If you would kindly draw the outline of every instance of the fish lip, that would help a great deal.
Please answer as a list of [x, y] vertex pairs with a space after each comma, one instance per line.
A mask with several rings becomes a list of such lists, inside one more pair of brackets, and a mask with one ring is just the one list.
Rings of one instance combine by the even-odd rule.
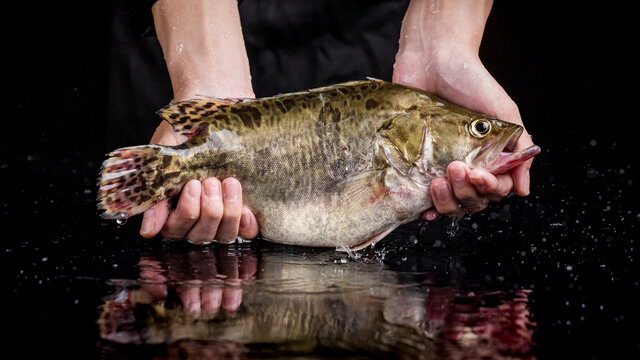
[[517, 126], [514, 131], [502, 137], [501, 140], [491, 144], [487, 144], [481, 148], [476, 158], [479, 163], [484, 163], [483, 168], [494, 174], [499, 174], [504, 173], [539, 154], [541, 150], [539, 146], [533, 145], [528, 148], [516, 151], [517, 144], [524, 131], [523, 127]]
[[522, 127], [518, 127], [508, 138], [506, 143], [502, 151], [505, 152], [512, 152], [515, 150], [518, 141], [523, 132], [523, 128]]
[[484, 144], [478, 152], [473, 162], [477, 165], [486, 169], [489, 170], [492, 164], [499, 158], [501, 153], [506, 152], [512, 152], [515, 150], [518, 141], [523, 132], [523, 128], [517, 125], [511, 133], [508, 132], [497, 141]]
[[520, 137], [524, 131], [523, 127], [518, 126], [514, 132], [510, 135], [504, 143], [502, 150], [498, 153], [496, 157], [487, 168], [492, 174], [500, 174], [505, 173], [513, 168], [518, 166], [528, 160], [539, 154], [541, 151], [540, 146], [534, 145], [522, 150], [516, 151], [517, 144]]

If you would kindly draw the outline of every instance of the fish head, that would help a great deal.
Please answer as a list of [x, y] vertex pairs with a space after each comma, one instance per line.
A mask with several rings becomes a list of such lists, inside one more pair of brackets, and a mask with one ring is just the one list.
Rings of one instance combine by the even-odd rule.
[[431, 116], [427, 121], [427, 128], [423, 144], [424, 153], [421, 165], [426, 172], [440, 177], [446, 175], [446, 168], [452, 162], [457, 160], [465, 162], [470, 168], [482, 168], [494, 174], [504, 173], [536, 155], [540, 152], [540, 147], [533, 145], [526, 149], [516, 151], [516, 145], [525, 128], [519, 125], [494, 118], [483, 114], [452, 106], [437, 116]]

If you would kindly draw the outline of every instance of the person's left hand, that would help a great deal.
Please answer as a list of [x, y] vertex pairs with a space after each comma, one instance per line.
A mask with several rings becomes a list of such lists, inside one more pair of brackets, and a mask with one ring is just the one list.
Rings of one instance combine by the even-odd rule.
[[[514, 123], [524, 126], [517, 106], [505, 91], [489, 73], [479, 59], [478, 52], [483, 27], [489, 8], [476, 9], [472, 6], [485, 6], [481, 1], [470, 5], [452, 3], [436, 11], [421, 11], [421, 7], [434, 5], [427, 2], [412, 1], [403, 22], [399, 49], [394, 67], [393, 82], [421, 89], [468, 108]], [[461, 217], [465, 214], [481, 211], [488, 206], [489, 201], [499, 201], [512, 192], [525, 197], [529, 192], [529, 169], [533, 160], [529, 160], [505, 174], [494, 175], [483, 169], [471, 169], [460, 161], [452, 162], [447, 169], [447, 178], [436, 178], [429, 187], [435, 208], [427, 210], [422, 217], [427, 220], [434, 220], [443, 215], [451, 217]], [[526, 129], [516, 145], [516, 151], [534, 145]], [[470, 20], [460, 22], [461, 14], [466, 14]], [[452, 25], [455, 29], [447, 28]]]

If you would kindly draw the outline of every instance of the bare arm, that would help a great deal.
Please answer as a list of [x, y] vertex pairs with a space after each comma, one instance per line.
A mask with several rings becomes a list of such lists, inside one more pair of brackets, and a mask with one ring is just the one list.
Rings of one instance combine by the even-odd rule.
[[[245, 48], [236, 0], [207, 1], [203, 0], [159, 0], [153, 5], [152, 10], [156, 30], [165, 58], [172, 85], [175, 102], [199, 96], [254, 98], [247, 55]], [[202, 182], [193, 180], [186, 184], [174, 211], [170, 210], [166, 200], [145, 211], [140, 233], [146, 237], [152, 237], [161, 231], [163, 236], [174, 239], [185, 238], [194, 243], [207, 243], [215, 239], [221, 242], [232, 242], [238, 234], [246, 238], [254, 238], [258, 232], [257, 221], [249, 209], [242, 206], [242, 192], [240, 183], [236, 179], [228, 178], [221, 182], [215, 178], [208, 178]], [[186, 138], [177, 136], [169, 124], [163, 121], [155, 131], [150, 143], [174, 145], [184, 142]]]

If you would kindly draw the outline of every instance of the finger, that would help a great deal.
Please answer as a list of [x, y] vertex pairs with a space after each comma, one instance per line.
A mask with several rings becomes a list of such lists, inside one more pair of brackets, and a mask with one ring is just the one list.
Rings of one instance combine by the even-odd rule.
[[529, 170], [533, 159], [530, 159], [511, 170], [510, 174], [514, 185], [514, 192], [521, 196], [527, 196], [530, 192], [530, 177]]
[[221, 305], [223, 309], [232, 312], [238, 310], [241, 304], [242, 296], [242, 288], [239, 286], [225, 286], [223, 292], [222, 297], [222, 301]]
[[243, 256], [239, 258], [238, 271], [238, 275], [240, 280], [245, 280], [249, 279], [253, 277], [257, 271], [257, 263], [258, 261], [256, 256], [250, 255], [248, 256]]
[[150, 141], [151, 144], [176, 145], [183, 142], [188, 139], [183, 135], [178, 135], [170, 124], [163, 120], [154, 132]]
[[200, 293], [201, 303], [201, 308], [203, 313], [209, 318], [214, 318], [221, 306], [222, 300], [222, 293], [223, 291], [222, 286], [215, 285], [213, 286], [206, 286], [202, 288]]
[[[513, 187], [515, 193], [521, 196], [525, 196], [529, 194], [530, 190], [530, 179], [529, 170], [533, 162], [533, 158], [528, 160], [511, 170], [510, 174], [512, 178], [514, 186]], [[524, 132], [521, 136], [518, 142], [516, 147], [516, 151], [528, 148], [533, 144], [531, 137], [525, 129]]]
[[513, 190], [513, 182], [511, 176], [507, 174], [494, 175], [482, 169], [475, 169], [470, 171], [468, 176], [470, 181], [475, 187], [478, 193], [487, 196], [488, 199], [492, 201], [499, 201], [506, 197]]
[[454, 217], [459, 217], [463, 215], [463, 211], [454, 197], [449, 181], [444, 178], [438, 178], [433, 181], [430, 187], [431, 194], [433, 199], [434, 207], [436, 208], [437, 212], [445, 216]]
[[167, 287], [166, 283], [168, 279], [163, 273], [162, 266], [159, 261], [151, 257], [142, 257], [138, 264], [140, 271], [140, 287], [150, 295], [157, 299], [165, 299], [167, 295]]
[[190, 280], [187, 285], [179, 286], [176, 287], [176, 292], [182, 304], [184, 311], [196, 317], [200, 315], [201, 311], [201, 305], [200, 291], [202, 282], [199, 280]]
[[222, 185], [223, 203], [224, 207], [223, 212], [223, 216], [215, 238], [219, 243], [231, 243], [237, 238], [242, 210], [242, 193], [241, 186], [238, 180], [234, 178], [227, 178], [222, 181]]
[[223, 207], [221, 185], [219, 180], [213, 177], [205, 179], [202, 183], [203, 190], [201, 194], [200, 205], [200, 215], [198, 219], [187, 235], [187, 240], [195, 244], [207, 244], [213, 241], [216, 235], [223, 213]]
[[421, 218], [428, 221], [433, 221], [438, 219], [442, 216], [441, 215], [436, 209], [429, 209], [422, 214]]
[[190, 180], [185, 186], [181, 194], [176, 208], [170, 214], [162, 230], [162, 234], [165, 238], [172, 239], [183, 239], [187, 233], [195, 223], [199, 217], [200, 211], [201, 183], [197, 180]]
[[239, 275], [239, 263], [238, 256], [234, 253], [235, 254], [230, 254], [227, 247], [219, 247], [219, 254], [226, 254], [222, 256], [218, 256], [218, 264], [217, 262], [218, 269], [218, 273], [224, 275], [228, 279], [238, 279]]
[[248, 207], [244, 206], [242, 208], [240, 223], [239, 226], [239, 234], [242, 238], [247, 239], [253, 239], [257, 237], [259, 230], [258, 226], [257, 221], [252, 211]]
[[480, 211], [486, 208], [489, 201], [485, 196], [478, 194], [475, 188], [469, 180], [467, 176], [468, 168], [465, 164], [459, 161], [455, 161], [450, 164], [447, 169], [448, 178], [452, 186], [453, 193], [464, 209], [472, 213]]
[[159, 203], [153, 206], [144, 212], [140, 230], [140, 235], [146, 238], [151, 238], [158, 234], [161, 230], [165, 223], [170, 212], [168, 202], [167, 200], [164, 200]]

